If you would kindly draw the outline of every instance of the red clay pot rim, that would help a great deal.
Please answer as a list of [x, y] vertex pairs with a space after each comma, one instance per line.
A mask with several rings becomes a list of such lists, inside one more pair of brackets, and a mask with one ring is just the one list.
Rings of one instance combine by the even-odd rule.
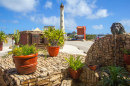
[[123, 54], [129, 56], [130, 56], [130, 55], [126, 54]]
[[38, 56], [38, 53], [29, 55], [21, 56], [13, 56], [13, 58], [18, 59], [16, 58], [20, 59], [24, 59], [31, 58], [35, 56]]
[[[73, 71], [83, 70], [83, 68], [81, 68], [77, 70], [75, 70]], [[70, 67], [67, 67], [72, 70], [74, 70]]]
[[59, 46], [46, 46], [49, 47], [61, 47]]
[[19, 43], [17, 44], [16, 42], [15, 45], [19, 45]]

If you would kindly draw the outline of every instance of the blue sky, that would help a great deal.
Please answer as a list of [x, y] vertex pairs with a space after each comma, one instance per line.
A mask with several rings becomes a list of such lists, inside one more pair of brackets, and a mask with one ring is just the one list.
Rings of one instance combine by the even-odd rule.
[[3, 30], [6, 34], [13, 33], [14, 33], [14, 29], [19, 29], [20, 31], [29, 30], [33, 30], [38, 27], [39, 28], [42, 30], [44, 26], [48, 26], [53, 25], [57, 28], [61, 27], [60, 26], [60, 5], [62, 2], [64, 6], [65, 32], [70, 32], [77, 31], [76, 28], [78, 26], [86, 26], [86, 34], [111, 34], [110, 29], [112, 23], [117, 22], [121, 22], [124, 27], [126, 32], [129, 33], [130, 33], [130, 9], [129, 11], [130, 5], [130, 0], [0, 0], [0, 30]]

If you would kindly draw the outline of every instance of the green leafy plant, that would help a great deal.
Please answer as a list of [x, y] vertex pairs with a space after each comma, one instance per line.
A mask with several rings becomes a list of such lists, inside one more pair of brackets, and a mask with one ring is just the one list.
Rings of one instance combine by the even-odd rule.
[[43, 35], [42, 38], [45, 38], [43, 37], [47, 38], [48, 42], [49, 42], [48, 45], [51, 46], [60, 46], [64, 44], [64, 35], [65, 33], [61, 30], [50, 27], [49, 26], [48, 30], [45, 30]]
[[75, 58], [71, 55], [70, 54], [70, 58], [65, 58], [67, 57], [63, 58], [67, 61], [68, 64], [69, 62], [69, 67], [74, 70], [78, 70], [82, 68], [85, 64], [80, 61], [83, 59], [80, 59], [80, 55]]
[[[102, 77], [100, 82], [99, 83], [100, 85], [105, 86], [128, 86], [127, 80], [128, 82], [127, 76], [128, 72], [127, 74], [126, 70], [122, 67], [109, 66], [107, 67], [103, 67], [102, 70]], [[127, 78], [124, 78], [125, 77]]]
[[130, 55], [130, 49], [120, 49], [122, 50], [124, 54], [129, 55]]
[[15, 44], [19, 44], [20, 37], [20, 33], [18, 29], [16, 32], [16, 29], [15, 29], [13, 37], [14, 37], [15, 43]]
[[8, 43], [7, 37], [3, 31], [0, 31], [0, 42]]
[[28, 44], [26, 45], [21, 45], [21, 47], [17, 47], [17, 46], [10, 52], [7, 54], [13, 54], [13, 56], [20, 56], [24, 55], [22, 56], [27, 55], [34, 54], [38, 52], [35, 46], [35, 44], [30, 46]]

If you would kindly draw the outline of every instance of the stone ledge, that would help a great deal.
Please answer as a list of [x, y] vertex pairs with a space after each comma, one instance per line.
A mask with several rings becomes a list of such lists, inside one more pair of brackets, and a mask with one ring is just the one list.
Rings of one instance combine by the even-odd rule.
[[[39, 56], [38, 57], [38, 58], [37, 62], [38, 60], [37, 68], [36, 72], [33, 73], [28, 75], [19, 75], [17, 72], [15, 68], [15, 64], [13, 62], [12, 56], [8, 56], [7, 58], [0, 58], [0, 77], [2, 77], [1, 81], [0, 79], [0, 84], [3, 84], [4, 86], [8, 85], [13, 86], [24, 86], [28, 85], [26, 86], [37, 85], [60, 85], [62, 80], [66, 77], [68, 76], [68, 69], [67, 71], [68, 66], [65, 62], [64, 57], [68, 57], [69, 59], [70, 55], [71, 54], [63, 53], [58, 53], [60, 54], [56, 57], [49, 57], [47, 54], [47, 59], [44, 54], [43, 56], [41, 52]], [[85, 60], [85, 56], [82, 56], [81, 54], [81, 58], [83, 58], [82, 62], [86, 61]], [[79, 56], [75, 54], [76, 55], [72, 55], [75, 57]]]

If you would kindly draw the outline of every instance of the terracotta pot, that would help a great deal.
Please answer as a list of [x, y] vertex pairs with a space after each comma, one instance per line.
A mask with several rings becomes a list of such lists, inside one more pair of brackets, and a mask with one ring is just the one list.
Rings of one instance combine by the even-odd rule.
[[68, 68], [70, 73], [70, 74], [73, 79], [78, 79], [83, 69], [80, 69], [76, 71], [70, 68], [70, 67]]
[[15, 64], [15, 66], [17, 70], [18, 74], [29, 74], [35, 72], [37, 68], [37, 59], [38, 53], [35, 54], [34, 54], [23, 56], [13, 56], [13, 60]]
[[97, 65], [93, 65], [92, 67], [92, 65], [88, 65], [89, 68], [95, 71], [97, 67]]
[[15, 46], [20, 47], [18, 46], [20, 45], [15, 43]]
[[130, 72], [130, 65], [126, 65], [127, 70]]
[[130, 65], [130, 55], [123, 54], [125, 55], [123, 56], [124, 58], [125, 63], [128, 65]]
[[47, 49], [48, 49], [49, 55], [53, 57], [58, 55], [59, 51], [59, 46], [55, 47], [52, 47], [48, 46]]
[[12, 40], [14, 40], [14, 37], [12, 37]]
[[4, 50], [3, 49], [3, 42], [0, 42], [0, 51]]

